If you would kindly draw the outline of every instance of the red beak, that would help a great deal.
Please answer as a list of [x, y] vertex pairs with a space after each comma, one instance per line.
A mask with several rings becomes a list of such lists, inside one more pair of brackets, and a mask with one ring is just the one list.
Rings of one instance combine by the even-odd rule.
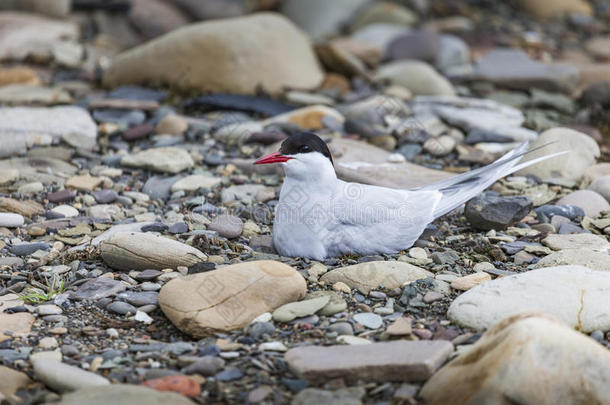
[[291, 159], [293, 159], [294, 158], [283, 155], [278, 151], [262, 157], [254, 162], [254, 164], [266, 164], [277, 163], [286, 162]]

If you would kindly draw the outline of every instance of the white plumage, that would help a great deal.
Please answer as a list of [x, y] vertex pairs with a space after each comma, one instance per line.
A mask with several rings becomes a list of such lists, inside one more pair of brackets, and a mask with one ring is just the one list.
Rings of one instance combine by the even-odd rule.
[[526, 153], [527, 144], [523, 144], [492, 164], [442, 181], [412, 190], [400, 190], [343, 181], [337, 178], [328, 150], [318, 151], [322, 146], [316, 142], [312, 144], [309, 138], [316, 135], [308, 134], [291, 140], [292, 146], [283, 144], [280, 152], [259, 159], [257, 163], [282, 163], [286, 176], [281, 189], [279, 202], [276, 208], [273, 232], [273, 243], [279, 254], [286, 256], [311, 258], [318, 260], [346, 254], [362, 254], [394, 253], [412, 246], [430, 222], [460, 206], [501, 178], [522, 168], [557, 155], [549, 155], [517, 165], [520, 158]]

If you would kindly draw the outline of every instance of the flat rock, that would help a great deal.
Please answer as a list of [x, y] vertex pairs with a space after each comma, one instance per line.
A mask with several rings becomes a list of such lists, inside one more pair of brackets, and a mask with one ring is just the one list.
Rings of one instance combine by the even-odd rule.
[[188, 152], [183, 149], [172, 147], [161, 147], [146, 150], [130, 155], [124, 156], [121, 160], [121, 164], [125, 166], [147, 169], [154, 171], [175, 174], [190, 168], [194, 166], [194, 162]]
[[228, 187], [223, 189], [221, 195], [221, 199], [224, 204], [229, 203], [235, 201], [240, 201], [247, 205], [253, 203], [256, 199], [256, 195], [261, 191], [266, 189], [265, 185], [255, 184], [246, 184], [242, 185], [237, 185]]
[[[79, 28], [77, 23], [65, 20], [58, 20], [27, 13], [11, 12], [1, 12], [0, 17], [0, 24], [2, 28], [0, 44], [0, 60], [5, 61], [9, 60], [18, 61], [24, 60], [29, 57], [46, 58], [52, 58], [53, 49], [57, 44], [67, 40], [76, 40], [79, 36]], [[48, 8], [48, 4], [44, 6]]]
[[101, 177], [97, 177], [86, 175], [79, 176], [74, 176], [68, 179], [65, 184], [67, 188], [73, 188], [79, 190], [91, 191], [98, 187], [102, 183], [103, 179]]
[[610, 397], [610, 389], [607, 382], [610, 378], [610, 354], [607, 349], [588, 337], [562, 324], [548, 315], [532, 313], [525, 313], [510, 317], [496, 324], [479, 339], [471, 349], [455, 358], [441, 369], [425, 384], [420, 393], [426, 404], [435, 405], [454, 403], [473, 405], [481, 402], [499, 404], [507, 403], [507, 398], [532, 404], [571, 403], [606, 403]]
[[[349, 387], [345, 388], [340, 388], [335, 390], [314, 388], [306, 388], [300, 391], [296, 394], [291, 402], [291, 405], [309, 405], [322, 404], [345, 405], [358, 405], [362, 404], [362, 398], [366, 395], [366, 390], [362, 387]], [[269, 387], [269, 393], [273, 392]]]
[[516, 49], [497, 49], [489, 52], [482, 57], [474, 67], [474, 71], [469, 78], [476, 80], [488, 81], [506, 87], [528, 90], [532, 87], [540, 88], [550, 91], [568, 91], [575, 88], [578, 83], [579, 72], [576, 67], [566, 65], [543, 63], [533, 60], [523, 51]]
[[164, 269], [169, 268], [175, 269], [179, 266], [188, 266], [207, 260], [207, 256], [199, 250], [178, 241], [147, 233], [133, 232], [120, 232], [113, 235], [101, 244], [101, 255], [104, 262], [115, 269], [126, 270]]
[[581, 207], [587, 216], [593, 218], [597, 217], [602, 211], [610, 210], [610, 204], [603, 196], [596, 192], [591, 190], [577, 190], [563, 197], [557, 201], [556, 205], [569, 205]]
[[172, 280], [163, 287], [159, 295], [159, 305], [170, 321], [182, 331], [195, 337], [206, 336], [219, 331], [228, 331], [245, 327], [255, 318], [263, 313], [272, 311], [284, 304], [302, 299], [306, 292], [306, 284], [301, 275], [289, 266], [278, 262], [264, 260], [235, 264], [210, 271]]
[[543, 0], [523, 0], [519, 2], [524, 9], [536, 17], [543, 18], [562, 17], [573, 14], [589, 16], [592, 15], [593, 11], [591, 6], [588, 2], [581, 0], [563, 0], [555, 1], [549, 8], [549, 4]]
[[60, 106], [51, 108], [29, 107], [8, 107], [0, 108], [0, 143], [8, 142], [10, 138], [17, 136], [25, 140], [27, 145], [33, 145], [39, 142], [40, 137], [48, 137], [57, 141], [61, 140], [75, 147], [90, 150], [96, 146], [97, 138], [97, 127], [87, 110], [72, 106]]
[[580, 266], [560, 266], [532, 270], [528, 272], [496, 279], [480, 285], [464, 293], [455, 299], [448, 310], [448, 315], [451, 320], [461, 325], [478, 330], [489, 329], [494, 323], [523, 311], [540, 311], [552, 314], [571, 327], [589, 333], [597, 329], [606, 330], [610, 327], [610, 316], [607, 311], [610, 300], [607, 291], [610, 286], [610, 274], [606, 272], [596, 271]]
[[342, 282], [352, 288], [356, 288], [364, 294], [368, 294], [370, 290], [380, 288], [392, 289], [401, 287], [409, 283], [419, 279], [433, 276], [433, 274], [425, 270], [410, 264], [404, 262], [394, 261], [372, 261], [335, 269], [328, 272], [321, 277], [321, 281], [331, 285], [338, 282]]
[[348, 381], [364, 380], [371, 381], [425, 381], [436, 371], [453, 352], [453, 345], [447, 341], [401, 341], [345, 346], [307, 346], [291, 349], [285, 354], [284, 358], [291, 370], [298, 376], [314, 383], [326, 381], [336, 378], [342, 378]]
[[594, 191], [599, 194], [606, 199], [606, 201], [610, 202], [610, 175], [604, 175], [597, 178], [589, 185], [588, 189]]
[[598, 145], [592, 138], [587, 135], [571, 129], [559, 127], [547, 130], [541, 134], [538, 139], [531, 144], [530, 148], [535, 148], [544, 145], [549, 145], [539, 150], [531, 153], [525, 156], [521, 162], [525, 162], [552, 153], [564, 151], [570, 152], [524, 168], [516, 173], [522, 175], [533, 174], [543, 179], [560, 178], [578, 181], [582, 176], [587, 168], [595, 163], [595, 159], [600, 156], [600, 151]]
[[210, 189], [221, 183], [222, 180], [219, 178], [210, 176], [202, 175], [190, 175], [175, 182], [171, 187], [171, 192], [184, 191], [188, 192], [193, 191], [200, 189]]
[[31, 200], [18, 200], [10, 198], [0, 198], [0, 211], [6, 211], [14, 213], [19, 214], [26, 217], [30, 217], [44, 213], [44, 209], [42, 205], [35, 201]]
[[519, 221], [527, 215], [533, 207], [533, 203], [529, 198], [521, 196], [497, 196], [489, 194], [484, 194], [476, 197], [468, 201], [465, 206], [464, 214], [472, 226], [479, 229], [489, 230], [493, 229], [498, 230], [504, 229], [509, 226]]
[[465, 276], [459, 277], [451, 282], [451, 288], [464, 291], [469, 290], [474, 287], [480, 284], [487, 282], [491, 280], [490, 274], [483, 272], [479, 272], [471, 274]]
[[558, 250], [577, 249], [584, 248], [600, 252], [608, 253], [610, 249], [610, 243], [605, 238], [592, 234], [583, 233], [579, 234], [551, 234], [542, 240], [543, 244], [554, 250]]
[[235, 238], [241, 235], [244, 225], [243, 221], [239, 217], [232, 215], [222, 214], [215, 217], [208, 226], [208, 229], [214, 231], [218, 232], [219, 235], [226, 238]]
[[[25, 312], [18, 313], [10, 314], [4, 313], [0, 313], [0, 343], [14, 336], [20, 336], [27, 335], [31, 331], [32, 325], [35, 319], [32, 314]], [[10, 335], [7, 335], [6, 332], [10, 332]]]
[[126, 284], [123, 282], [105, 277], [99, 277], [90, 280], [81, 285], [77, 290], [70, 293], [70, 297], [73, 299], [90, 300], [97, 300], [118, 294], [126, 289]]
[[321, 296], [321, 297], [310, 299], [285, 304], [278, 308], [273, 313], [273, 320], [280, 322], [288, 322], [297, 318], [308, 316], [314, 314], [326, 306], [330, 300], [330, 296]]
[[354, 320], [367, 328], [372, 329], [377, 329], [383, 325], [383, 319], [378, 314], [367, 312], [362, 313], [354, 314], [353, 318]]
[[112, 385], [83, 388], [76, 391], [65, 394], [57, 404], [60, 405], [105, 405], [109, 404], [120, 405], [165, 405], [169, 404], [178, 405], [192, 405], [196, 404], [180, 394], [172, 392], [161, 392], [144, 386], [120, 384], [112, 384]]
[[[124, 53], [118, 56], [104, 74], [104, 83], [111, 87], [131, 83], [152, 83], [169, 85], [180, 90], [198, 90], [206, 92], [225, 92], [243, 94], [254, 94], [259, 87], [272, 94], [277, 94], [285, 88], [311, 89], [317, 87], [324, 78], [307, 37], [283, 16], [273, 13], [258, 13], [249, 16], [205, 22], [186, 26]], [[292, 61], [291, 66], [285, 64], [286, 59]], [[149, 67], [142, 71], [141, 66]]]
[[593, 270], [606, 271], [610, 271], [610, 255], [597, 251], [582, 247], [581, 248], [562, 250], [553, 253], [544, 257], [538, 261], [534, 267], [539, 268], [567, 265], [580, 265]]

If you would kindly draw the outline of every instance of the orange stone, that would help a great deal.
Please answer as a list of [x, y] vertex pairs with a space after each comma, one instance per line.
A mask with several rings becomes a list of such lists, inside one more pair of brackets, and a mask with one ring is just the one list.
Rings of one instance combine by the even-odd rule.
[[40, 79], [35, 71], [27, 67], [14, 67], [10, 68], [0, 69], [0, 86], [4, 86], [14, 84], [36, 85], [40, 85]]
[[178, 393], [188, 397], [198, 397], [201, 393], [201, 388], [198, 382], [184, 375], [171, 375], [164, 377], [144, 381], [141, 385], [160, 391], [169, 391]]

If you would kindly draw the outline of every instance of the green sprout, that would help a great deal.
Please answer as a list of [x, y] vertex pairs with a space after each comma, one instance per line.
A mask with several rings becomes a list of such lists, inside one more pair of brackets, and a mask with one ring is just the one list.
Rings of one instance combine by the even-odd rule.
[[24, 302], [31, 304], [38, 304], [44, 302], [50, 301], [66, 290], [66, 283], [64, 279], [53, 276], [50, 282], [45, 277], [46, 285], [46, 292], [36, 289], [37, 290], [31, 289], [20, 295]]

